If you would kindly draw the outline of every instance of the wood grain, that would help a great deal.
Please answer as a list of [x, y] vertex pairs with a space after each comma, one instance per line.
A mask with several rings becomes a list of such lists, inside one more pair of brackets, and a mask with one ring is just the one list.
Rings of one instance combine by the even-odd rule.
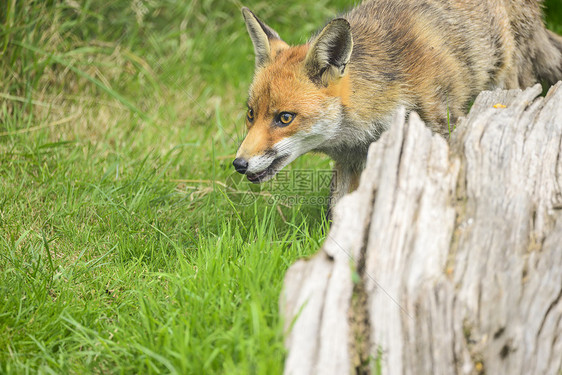
[[399, 112], [392, 127], [370, 149], [367, 164], [357, 191], [343, 198], [335, 208], [333, 225], [322, 248], [314, 258], [297, 262], [287, 273], [280, 305], [286, 321], [288, 351], [285, 374], [335, 374], [356, 373], [415, 374], [561, 374], [562, 367], [562, 83], [557, 83], [545, 97], [540, 97], [540, 85], [524, 90], [484, 92], [479, 95], [467, 117], [460, 120], [449, 142], [429, 130], [415, 113]]

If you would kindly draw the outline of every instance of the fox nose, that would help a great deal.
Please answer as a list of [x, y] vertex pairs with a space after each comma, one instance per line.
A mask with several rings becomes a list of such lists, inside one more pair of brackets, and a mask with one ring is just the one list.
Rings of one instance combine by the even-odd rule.
[[233, 161], [233, 165], [236, 171], [242, 174], [246, 173], [248, 167], [248, 163], [245, 159], [241, 158], [237, 158]]

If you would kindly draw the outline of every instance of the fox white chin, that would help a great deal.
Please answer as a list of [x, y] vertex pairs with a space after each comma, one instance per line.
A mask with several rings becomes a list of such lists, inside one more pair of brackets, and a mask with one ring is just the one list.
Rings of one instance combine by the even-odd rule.
[[293, 160], [289, 160], [289, 155], [283, 155], [285, 156], [278, 157], [273, 160], [270, 165], [261, 171], [256, 173], [246, 172], [246, 176], [249, 181], [255, 184], [263, 183], [271, 179], [282, 169]]

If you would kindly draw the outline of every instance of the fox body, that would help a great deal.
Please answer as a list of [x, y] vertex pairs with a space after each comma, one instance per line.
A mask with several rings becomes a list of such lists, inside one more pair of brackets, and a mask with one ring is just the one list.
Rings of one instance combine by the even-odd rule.
[[275, 31], [260, 20], [246, 7], [242, 11], [255, 53], [255, 74], [249, 92], [246, 122], [248, 132], [238, 151], [233, 164], [238, 172], [246, 174], [250, 181], [257, 183], [270, 179], [282, 168], [302, 154], [311, 151], [323, 152], [335, 160], [332, 205], [344, 194], [355, 189], [365, 164], [368, 147], [388, 128], [397, 109], [401, 106], [417, 112], [436, 133], [447, 134], [447, 117], [453, 121], [465, 113], [470, 102], [480, 91], [499, 87], [507, 89], [527, 87], [541, 80], [551, 84], [562, 78], [562, 38], [544, 28], [540, 0], [375, 0], [365, 2], [341, 17], [334, 19], [304, 45], [288, 46]]

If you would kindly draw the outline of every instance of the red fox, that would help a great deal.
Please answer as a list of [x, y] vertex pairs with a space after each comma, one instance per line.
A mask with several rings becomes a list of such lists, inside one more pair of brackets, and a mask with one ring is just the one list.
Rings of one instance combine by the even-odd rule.
[[336, 162], [331, 201], [331, 207], [345, 193], [355, 190], [365, 164], [368, 147], [388, 128], [399, 105], [416, 111], [434, 131], [446, 135], [448, 127], [447, 116], [452, 122], [465, 113], [471, 100], [482, 90], [497, 88], [523, 88], [542, 80], [551, 85], [562, 78], [562, 38], [545, 28], [541, 12], [542, 0], [375, 0], [365, 2], [341, 17], [331, 21], [306, 44], [297, 46], [287, 45], [275, 31], [260, 20], [247, 7], [241, 9], [255, 52], [255, 72], [247, 103], [246, 123], [248, 132], [239, 149], [233, 164], [237, 171], [246, 175], [249, 181], [259, 183], [272, 178], [277, 172], [299, 156], [310, 151], [325, 153]]

